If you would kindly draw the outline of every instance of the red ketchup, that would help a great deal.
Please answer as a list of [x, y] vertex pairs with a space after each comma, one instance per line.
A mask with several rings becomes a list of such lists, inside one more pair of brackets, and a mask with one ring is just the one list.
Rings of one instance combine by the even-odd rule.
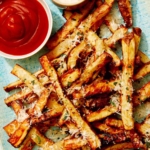
[[36, 0], [2, 0], [2, 2], [0, 5], [0, 51], [10, 54], [15, 55], [22, 55], [27, 54], [31, 52], [39, 46], [43, 41], [48, 31], [48, 18], [44, 9], [42, 5]]

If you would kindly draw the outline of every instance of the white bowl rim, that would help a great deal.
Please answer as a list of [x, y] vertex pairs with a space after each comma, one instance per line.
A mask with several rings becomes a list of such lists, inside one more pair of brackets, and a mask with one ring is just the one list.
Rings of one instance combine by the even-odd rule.
[[77, 5], [82, 3], [86, 0], [82, 0], [78, 2], [72, 3], [68, 3], [66, 2], [62, 3], [57, 0], [52, 0], [55, 4], [65, 7], [69, 7]]
[[14, 59], [22, 59], [27, 58], [31, 56], [32, 56], [38, 52], [44, 47], [50, 36], [52, 31], [53, 21], [52, 14], [50, 9], [48, 5], [45, 0], [37, 0], [44, 8], [48, 18], [48, 25], [49, 23], [48, 27], [48, 31], [45, 38], [40, 46], [39, 46], [33, 51], [24, 55], [13, 55], [6, 53], [4, 53], [4, 52], [0, 50], [0, 56], [5, 57], [3, 58]]

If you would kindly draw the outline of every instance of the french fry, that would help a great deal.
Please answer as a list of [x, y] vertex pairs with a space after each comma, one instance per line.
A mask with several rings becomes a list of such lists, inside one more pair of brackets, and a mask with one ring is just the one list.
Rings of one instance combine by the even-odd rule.
[[105, 65], [111, 61], [111, 56], [109, 54], [105, 53], [101, 54], [92, 64], [90, 64], [87, 66], [86, 67], [82, 74], [81, 75], [81, 76], [77, 82], [72, 85], [68, 90], [68, 93], [72, 92], [77, 89], [81, 89], [81, 85], [84, 83], [88, 83], [88, 82], [92, 77], [93, 73], [98, 70], [99, 70], [105, 66], [103, 65]]
[[141, 34], [142, 32], [140, 28], [136, 27], [137, 28], [133, 28], [134, 35], [135, 41], [135, 49], [136, 53], [135, 51], [136, 55], [139, 49], [139, 46], [141, 38]]
[[138, 80], [142, 78], [146, 75], [150, 73], [150, 62], [149, 62], [145, 64], [144, 65], [144, 66], [140, 68], [138, 72], [134, 75], [134, 80]]
[[48, 59], [51, 60], [55, 58], [56, 58], [62, 54], [66, 51], [69, 51], [74, 48], [77, 44], [78, 43], [80, 43], [84, 38], [84, 33], [90, 29], [93, 25], [94, 24], [99, 20], [101, 20], [104, 16], [108, 15], [106, 14], [110, 11], [110, 7], [111, 8], [114, 1], [115, 0], [109, 0], [108, 4], [107, 2], [106, 2], [95, 10], [91, 15], [90, 15], [83, 21], [81, 23], [78, 27], [69, 37], [70, 38], [67, 38], [62, 42], [59, 44], [47, 54]]
[[117, 112], [118, 110], [119, 109], [115, 106], [109, 105], [111, 106], [105, 106], [104, 108], [97, 111], [91, 113], [86, 116], [86, 117], [88, 121], [89, 122], [93, 122], [99, 120], [101, 120]]
[[127, 27], [126, 29], [123, 25], [122, 27], [118, 28], [110, 38], [104, 40], [105, 44], [110, 47], [113, 47], [116, 42], [121, 39], [125, 36], [127, 32]]
[[41, 65], [42, 65], [45, 71], [50, 78], [52, 78], [53, 81], [55, 85], [55, 89], [57, 93], [59, 98], [60, 98], [72, 119], [76, 122], [77, 126], [80, 130], [82, 135], [84, 136], [86, 132], [86, 136], [85, 137], [88, 142], [92, 148], [96, 148], [101, 146], [100, 142], [98, 138], [95, 134], [90, 128], [86, 122], [82, 119], [80, 115], [72, 104], [69, 99], [65, 97], [62, 90], [59, 82], [58, 79], [57, 75], [54, 69], [51, 65], [47, 57], [45, 56], [44, 56], [40, 58]]
[[138, 50], [137, 55], [140, 56], [141, 61], [144, 63], [148, 63], [150, 60], [148, 56], [142, 52], [143, 51]]
[[109, 126], [115, 127], [120, 129], [124, 129], [124, 126], [122, 120], [120, 120], [112, 118], [108, 118], [105, 120], [105, 124]]
[[16, 120], [14, 120], [5, 126], [3, 128], [8, 135], [10, 137], [13, 133], [14, 135], [14, 133], [19, 127], [21, 123]]
[[69, 70], [65, 73], [62, 75], [60, 80], [63, 87], [67, 87], [72, 86], [70, 85], [80, 77], [81, 73], [79, 69], [71, 69]]
[[100, 80], [102, 79], [98, 80], [98, 79], [96, 80], [90, 84], [86, 86], [84, 86], [81, 90], [73, 92], [73, 96], [75, 100], [75, 98], [81, 99], [80, 98], [90, 97], [95, 95], [104, 93], [108, 93], [114, 90], [115, 90], [115, 85], [116, 87], [118, 83], [119, 85], [119, 81], [118, 80], [110, 81]]
[[121, 92], [122, 90], [121, 99], [121, 111], [122, 119], [124, 126], [126, 130], [132, 130], [134, 127], [134, 121], [132, 116], [133, 114], [132, 97], [133, 89], [132, 84], [133, 72], [134, 68], [135, 50], [135, 46], [134, 35], [135, 34], [131, 33], [126, 36], [126, 37], [122, 39], [122, 44], [123, 58], [123, 62], [122, 79], [122, 85]]
[[125, 143], [114, 144], [116, 145], [108, 146], [109, 147], [102, 149], [105, 150], [121, 150], [125, 149], [123, 150], [128, 149], [134, 149], [133, 144], [130, 142], [123, 142]]
[[87, 42], [83, 41], [71, 51], [69, 55], [67, 65], [69, 70], [70, 69], [74, 69], [72, 68], [76, 67], [77, 59], [78, 59], [81, 52], [85, 49], [87, 44], [85, 43]]
[[106, 132], [104, 133], [115, 134], [120, 134], [124, 133], [124, 130], [120, 129], [117, 129], [109, 126], [104, 123], [96, 122], [95, 124], [94, 122], [94, 127], [95, 127], [101, 131]]
[[[57, 31], [56, 34], [53, 35], [47, 43], [47, 47], [51, 50], [54, 48], [62, 41], [66, 38], [68, 34], [72, 33], [74, 29], [78, 26], [83, 19], [88, 15], [89, 11], [93, 8], [95, 1], [95, 0], [91, 1], [90, 1], [85, 4], [87, 5], [82, 6], [84, 7], [80, 9], [79, 12], [74, 12], [67, 21], [62, 28]], [[60, 35], [61, 33], [61, 37]]]
[[118, 6], [122, 16], [127, 27], [131, 27], [133, 23], [132, 15], [131, 4], [129, 0], [118, 0]]
[[[4, 88], [5, 91], [8, 92], [14, 89], [18, 88], [22, 88], [23, 85], [24, 87], [24, 82], [22, 80], [18, 80], [14, 82], [9, 84], [6, 86]], [[42, 69], [38, 71], [33, 74], [34, 75], [37, 77], [38, 75], [43, 73], [45, 71]]]
[[29, 119], [27, 119], [23, 121], [20, 125], [18, 129], [12, 134], [8, 140], [8, 142], [14, 146], [15, 147], [19, 147], [21, 143], [22, 143], [26, 136], [30, 128], [30, 124]]
[[150, 97], [150, 82], [148, 82], [148, 83], [143, 86], [143, 87], [136, 91], [134, 95], [133, 96], [133, 102], [134, 106], [135, 106], [139, 105]]

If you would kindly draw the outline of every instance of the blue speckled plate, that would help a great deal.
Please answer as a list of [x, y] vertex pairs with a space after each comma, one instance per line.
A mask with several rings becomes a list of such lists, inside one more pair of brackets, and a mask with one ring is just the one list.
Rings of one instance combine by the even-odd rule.
[[[33, 56], [26, 59], [20, 60], [13, 60], [7, 59], [0, 57], [0, 150], [12, 150], [16, 149], [12, 147], [7, 141], [8, 137], [5, 132], [4, 133], [3, 126], [4, 126], [14, 119], [15, 119], [15, 115], [14, 115], [13, 111], [4, 104], [4, 100], [8, 95], [3, 89], [4, 86], [16, 80], [16, 79], [17, 78], [10, 74], [10, 72], [15, 64], [19, 64], [28, 70], [32, 72], [34, 72], [40, 69], [41, 67], [38, 58], [43, 54], [47, 52], [46, 48], [43, 48], [40, 52]], [[132, 3], [134, 22], [134, 26], [140, 27], [143, 31], [141, 45], [140, 44], [140, 49], [150, 57], [150, 1], [142, 0], [132, 0], [131, 3]], [[51, 9], [53, 17], [53, 33], [59, 29], [65, 21], [63, 17], [62, 16], [62, 10], [60, 10], [55, 6], [52, 4], [50, 0], [46, 0], [46, 1]]]

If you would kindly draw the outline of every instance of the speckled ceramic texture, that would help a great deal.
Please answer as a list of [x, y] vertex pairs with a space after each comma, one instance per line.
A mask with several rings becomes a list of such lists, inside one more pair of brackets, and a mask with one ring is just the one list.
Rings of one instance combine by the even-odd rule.
[[[0, 150], [15, 150], [7, 141], [8, 137], [4, 131], [3, 126], [7, 124], [14, 119], [15, 119], [15, 115], [11, 109], [7, 107], [4, 103], [4, 99], [9, 95], [3, 89], [4, 86], [16, 80], [16, 76], [15, 78], [10, 72], [14, 66], [15, 64], [19, 64], [31, 72], [34, 72], [40, 69], [41, 67], [38, 60], [40, 56], [47, 52], [47, 48], [43, 48], [40, 52], [33, 56], [26, 59], [20, 60], [13, 60], [7, 59], [0, 57], [0, 146], [1, 144]], [[148, 0], [132, 0], [132, 6], [134, 21], [134, 26], [140, 27], [142, 30], [142, 40], [141, 42], [140, 49], [150, 57], [150, 1]], [[65, 20], [62, 16], [62, 10], [53, 5], [50, 0], [46, 0], [46, 1], [51, 9], [53, 17], [53, 32], [52, 34], [56, 32], [63, 24]]]

